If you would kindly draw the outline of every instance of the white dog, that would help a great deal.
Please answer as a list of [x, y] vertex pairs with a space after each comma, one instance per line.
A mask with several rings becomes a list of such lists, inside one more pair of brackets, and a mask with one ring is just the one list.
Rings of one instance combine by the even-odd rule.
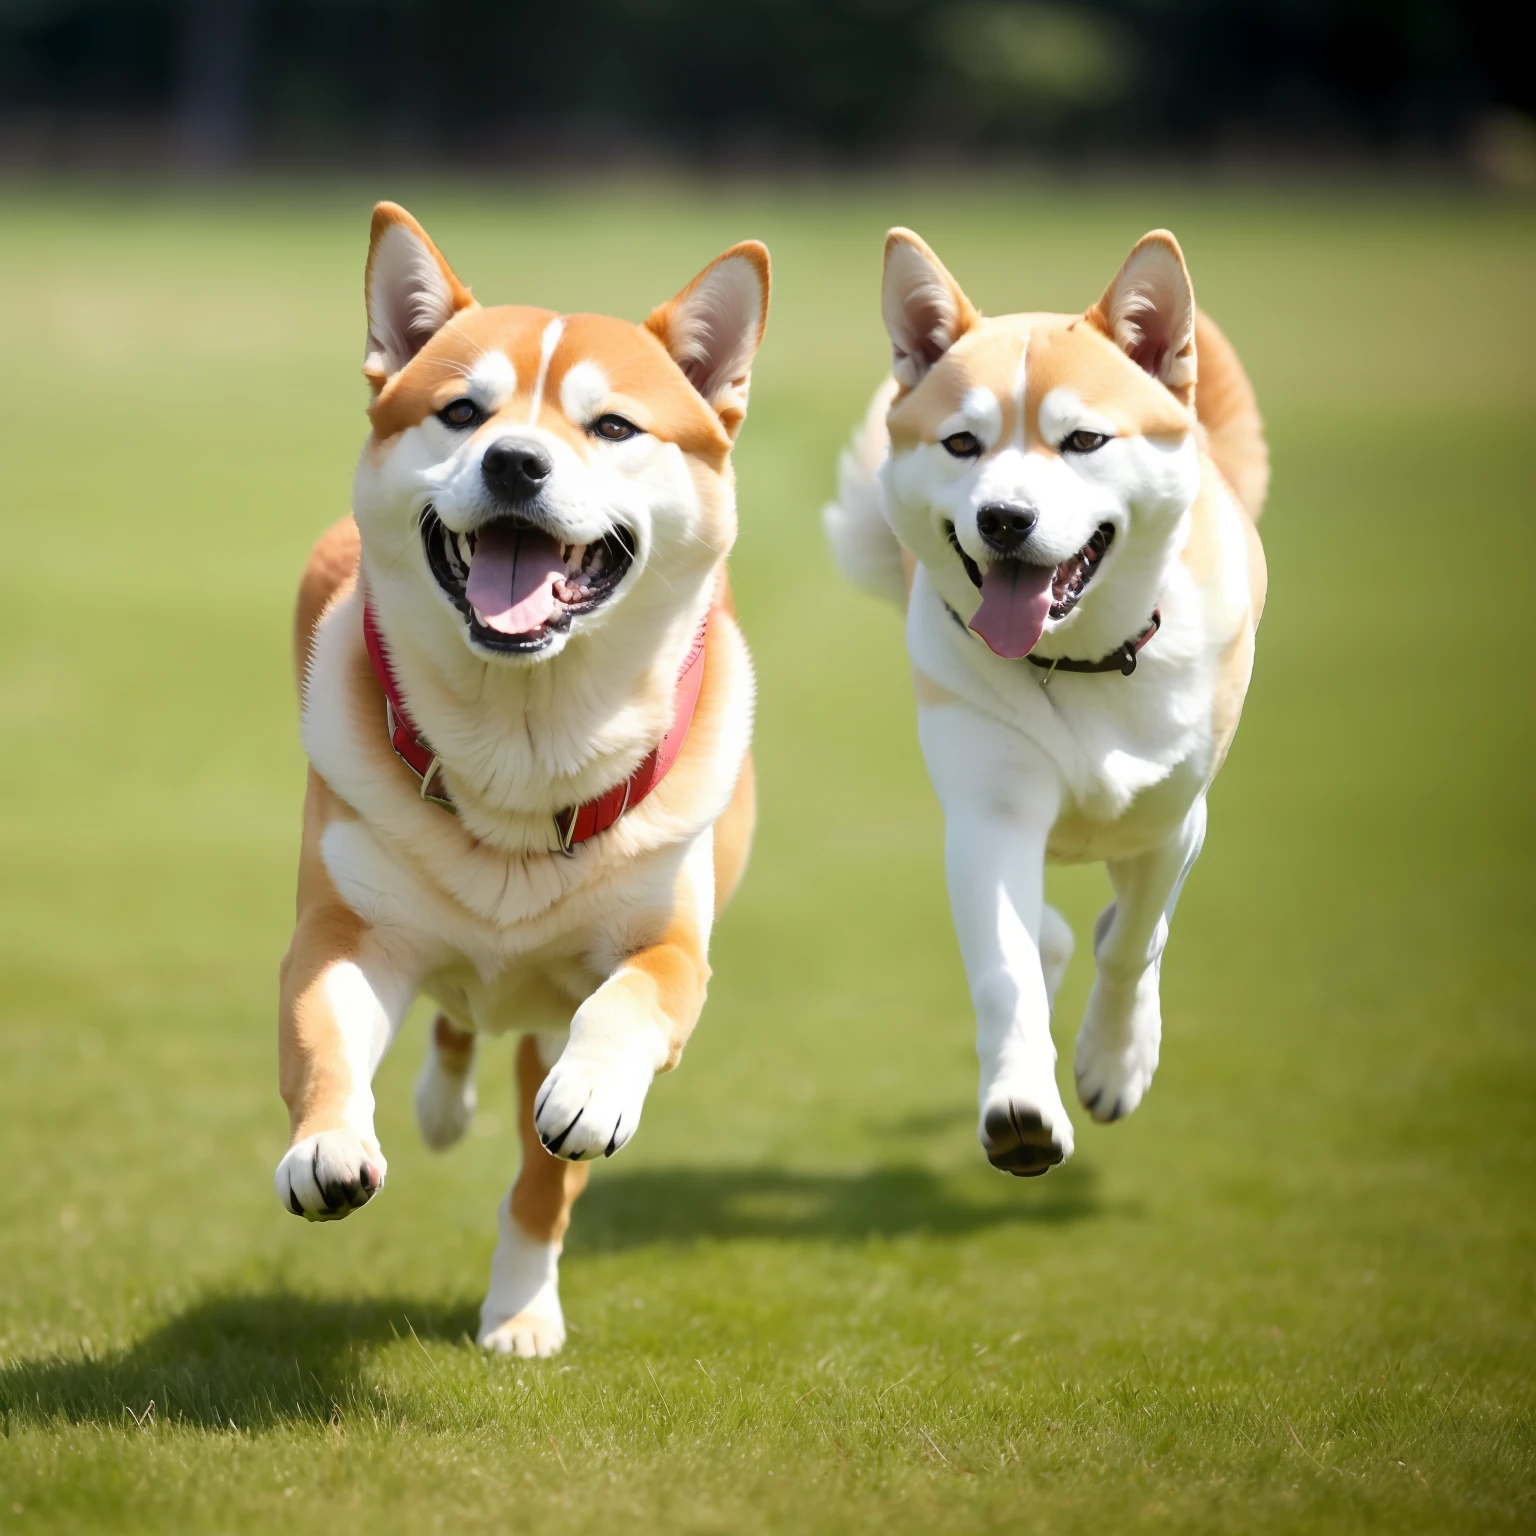
[[1252, 391], [1228, 342], [1196, 308], [1182, 253], [1162, 230], [1140, 240], [1099, 302], [1081, 315], [1029, 314], [983, 319], [929, 247], [900, 228], [887, 237], [882, 307], [895, 366], [841, 466], [840, 500], [825, 515], [837, 561], [850, 581], [904, 601], [923, 753], [946, 817], [946, 861], [952, 908], [978, 1025], [980, 1140], [992, 1164], [1015, 1175], [1040, 1175], [1072, 1154], [1072, 1129], [1056, 1084], [1049, 1013], [1073, 946], [1070, 928], [1043, 900], [1045, 862], [1104, 861], [1116, 895], [1093, 929], [1097, 973], [1075, 1048], [1077, 1093], [1095, 1119], [1110, 1122], [1132, 1111], [1148, 1089], [1160, 1056], [1160, 964], [1178, 894], [1206, 834], [1206, 793], [1229, 748], [1249, 682], [1266, 572], [1255, 525], [1267, 484], [1267, 454]]

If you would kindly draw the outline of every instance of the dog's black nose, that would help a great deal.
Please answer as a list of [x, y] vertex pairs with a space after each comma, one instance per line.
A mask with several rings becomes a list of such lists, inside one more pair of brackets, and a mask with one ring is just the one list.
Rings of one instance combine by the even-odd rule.
[[516, 502], [528, 501], [539, 494], [553, 469], [553, 463], [549, 453], [535, 443], [513, 440], [503, 440], [493, 444], [485, 451], [482, 462], [482, 475], [487, 488], [499, 499]]
[[977, 514], [978, 531], [986, 544], [1000, 555], [1007, 556], [1015, 554], [1029, 537], [1038, 520], [1038, 513], [1034, 508], [1019, 502], [1001, 502], [984, 505]]

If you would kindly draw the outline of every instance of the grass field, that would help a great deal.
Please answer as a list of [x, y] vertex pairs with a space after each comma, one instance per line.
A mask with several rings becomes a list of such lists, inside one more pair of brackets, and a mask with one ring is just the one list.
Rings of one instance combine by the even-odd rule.
[[[0, 1530], [841, 1532], [1153, 1530], [1494, 1531], [1536, 1525], [1536, 945], [1532, 941], [1532, 642], [1536, 211], [1439, 194], [886, 184], [721, 190], [362, 187], [189, 202], [122, 192], [0, 198], [0, 438], [8, 553], [0, 577]], [[420, 1149], [408, 1107], [423, 1025], [414, 1015], [379, 1080], [388, 1191], [346, 1224], [311, 1228], [279, 1210], [269, 1183], [287, 1128], [275, 1086], [275, 964], [287, 940], [302, 777], [286, 648], [290, 594], [310, 538], [343, 509], [363, 425], [361, 269], [374, 194], [408, 200], [482, 297], [641, 315], [732, 239], [763, 236], [776, 258], [775, 304], [739, 457], [743, 533], [733, 568], [760, 675], [761, 823], [754, 868], [718, 932], [711, 1002], [679, 1072], [656, 1085], [638, 1141], [593, 1176], [563, 1266], [571, 1344], [551, 1363], [484, 1360], [468, 1340], [515, 1151], [506, 1046], [486, 1051], [474, 1133], [445, 1159]], [[1271, 587], [1254, 688], [1163, 970], [1167, 1034], [1156, 1088], [1130, 1122], [1099, 1129], [1079, 1112], [1076, 1160], [1039, 1182], [998, 1177], [975, 1146], [971, 1022], [942, 889], [939, 821], [917, 754], [897, 616], [839, 587], [818, 534], [835, 451], [880, 372], [879, 237], [895, 221], [917, 226], [988, 310], [1087, 304], [1143, 229], [1168, 223], [1185, 242], [1197, 289], [1248, 359], [1272, 428]], [[1101, 872], [1065, 871], [1055, 892], [1081, 934], [1104, 897]], [[1065, 1058], [1089, 978], [1080, 955], [1057, 1018]]]

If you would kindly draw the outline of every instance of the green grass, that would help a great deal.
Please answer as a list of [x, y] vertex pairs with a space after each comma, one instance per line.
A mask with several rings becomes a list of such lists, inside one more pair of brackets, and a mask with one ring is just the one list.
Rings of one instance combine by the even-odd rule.
[[[1536, 215], [1446, 194], [1227, 193], [1168, 185], [1072, 192], [1030, 184], [904, 187], [895, 183], [742, 190], [377, 187], [186, 201], [124, 193], [6, 193], [0, 253], [0, 432], [8, 554], [0, 573], [0, 1530], [1059, 1531], [1103, 1529], [1520, 1530], [1536, 1524], [1536, 1166], [1531, 724]], [[486, 1051], [475, 1132], [446, 1159], [421, 1151], [407, 1101], [423, 1038], [418, 1014], [380, 1075], [380, 1130], [392, 1164], [386, 1196], [341, 1226], [310, 1228], [280, 1211], [269, 1186], [287, 1124], [275, 1088], [275, 963], [286, 943], [302, 775], [286, 655], [289, 597], [310, 538], [343, 509], [362, 426], [360, 275], [370, 196], [404, 195], [483, 297], [642, 315], [733, 238], [764, 236], [776, 257], [776, 301], [739, 458], [743, 534], [733, 569], [760, 672], [761, 825], [754, 867], [717, 934], [712, 999], [680, 1071], [656, 1085], [638, 1141], [594, 1175], [563, 1265], [571, 1344], [547, 1364], [484, 1360], [468, 1340], [515, 1151], [505, 1045]], [[1107, 1130], [1079, 1115], [1075, 1162], [1038, 1183], [996, 1176], [975, 1146], [971, 1024], [942, 889], [938, 816], [918, 761], [897, 616], [839, 587], [817, 530], [835, 451], [883, 365], [876, 296], [880, 234], [896, 220], [919, 227], [987, 309], [1085, 305], [1144, 228], [1165, 222], [1183, 238], [1198, 288], [1248, 358], [1272, 427], [1277, 479], [1265, 530], [1273, 579], [1254, 688], [1165, 964], [1165, 1065], [1137, 1115]], [[1104, 895], [1099, 871], [1066, 871], [1055, 892], [1081, 934]], [[1067, 1052], [1089, 978], [1081, 958], [1068, 976], [1057, 1039]]]

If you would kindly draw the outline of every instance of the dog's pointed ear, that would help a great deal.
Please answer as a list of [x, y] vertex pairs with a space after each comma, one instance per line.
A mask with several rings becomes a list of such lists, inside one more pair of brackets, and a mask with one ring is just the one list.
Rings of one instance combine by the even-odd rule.
[[475, 304], [469, 289], [461, 282], [421, 226], [406, 210], [390, 202], [379, 202], [373, 211], [365, 285], [368, 331], [363, 372], [376, 394], [454, 314]]
[[1186, 407], [1193, 404], [1196, 379], [1195, 308], [1191, 282], [1179, 244], [1168, 230], [1154, 230], [1143, 237], [1136, 245], [1096, 306], [1087, 312], [1087, 320], [1124, 351], [1137, 365], [1164, 384]]
[[979, 314], [951, 274], [924, 241], [910, 230], [897, 227], [887, 233], [882, 291], [882, 315], [893, 346], [892, 374], [903, 387], [911, 389], [978, 319]]
[[652, 311], [644, 327], [657, 337], [691, 383], [719, 417], [726, 432], [733, 440], [746, 414], [751, 369], [765, 330], [770, 288], [770, 262], [767, 248], [758, 241], [745, 241], [730, 248], [714, 260], [674, 297]]

